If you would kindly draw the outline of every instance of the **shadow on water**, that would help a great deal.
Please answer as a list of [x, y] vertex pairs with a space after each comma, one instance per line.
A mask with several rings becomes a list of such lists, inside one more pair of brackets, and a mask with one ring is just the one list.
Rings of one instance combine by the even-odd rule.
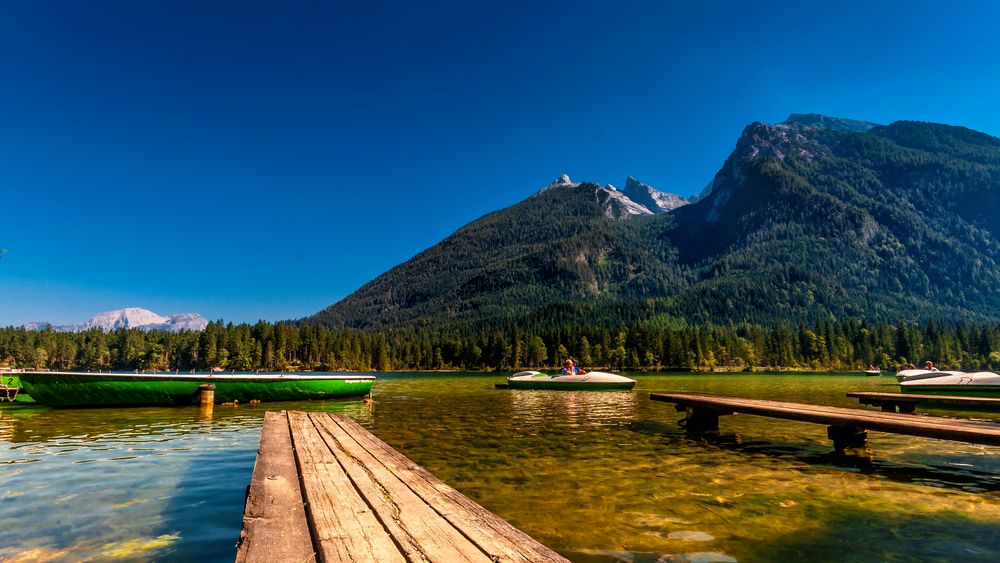
[[297, 403], [271, 403], [239, 407], [216, 405], [210, 412], [194, 407], [83, 409], [52, 409], [44, 407], [6, 407], [0, 410], [0, 461], [8, 496], [0, 500], [0, 521], [31, 521], [31, 525], [8, 528], [0, 545], [0, 560], [145, 560], [232, 561], [241, 527], [246, 488], [252, 474], [264, 413], [268, 410], [306, 410], [344, 413], [362, 421], [371, 416], [371, 408], [360, 399]]
[[[179, 536], [183, 541], [172, 544], [168, 550], [161, 551], [159, 559], [186, 561], [232, 561], [236, 555], [236, 547], [242, 527], [243, 510], [255, 463], [259, 441], [259, 430], [263, 425], [263, 416], [265, 411], [292, 410], [345, 414], [356, 420], [364, 420], [371, 416], [371, 407], [359, 399], [340, 399], [336, 400], [293, 403], [263, 403], [252, 408], [240, 407], [244, 412], [253, 411], [250, 416], [237, 415], [239, 410], [216, 405], [213, 413], [202, 417], [203, 423], [199, 431], [204, 434], [205, 440], [215, 442], [217, 447], [201, 447], [179, 479], [181, 485], [165, 506], [161, 533]], [[249, 424], [257, 429], [253, 440], [238, 443], [227, 436], [246, 429]]]
[[[832, 512], [819, 515], [810, 527], [774, 537], [757, 538], [754, 546], [755, 560], [764, 561], [862, 562], [903, 560], [910, 561], [943, 561], [988, 562], [997, 561], [1000, 554], [1000, 541], [995, 522], [984, 522], [959, 512], [935, 514], [933, 522], [928, 522], [927, 516], [860, 510], [837, 509]], [[956, 538], [945, 531], [954, 529], [963, 529], [965, 539]]]
[[[866, 510], [837, 510], [836, 512], [817, 515], [808, 527], [770, 536], [761, 536], [755, 529], [740, 532], [742, 549], [738, 552], [722, 553], [707, 547], [703, 552], [692, 546], [674, 553], [602, 549], [575, 550], [563, 554], [576, 563], [597, 563], [618, 562], [641, 563], [735, 563], [739, 561], [800, 561], [845, 563], [879, 561], [935, 561], [994, 562], [1000, 555], [1000, 538], [993, 523], [978, 521], [960, 513], [937, 514], [933, 523], [928, 523], [925, 515], [896, 514]], [[958, 539], [946, 533], [934, 533], [940, 529], [963, 529], [967, 539]]]
[[988, 468], [982, 470], [954, 463], [954, 456], [943, 454], [923, 454], [917, 463], [901, 463], [878, 457], [878, 452], [869, 445], [862, 448], [847, 449], [843, 452], [833, 451], [831, 442], [825, 444], [810, 440], [802, 442], [746, 440], [742, 434], [733, 432], [705, 432], [689, 435], [681, 425], [653, 421], [634, 421], [623, 425], [630, 431], [663, 438], [665, 448], [675, 449], [686, 448], [696, 444], [727, 451], [767, 457], [800, 463], [809, 467], [827, 467], [869, 475], [901, 483], [915, 483], [974, 492], [1000, 492], [1000, 475]]

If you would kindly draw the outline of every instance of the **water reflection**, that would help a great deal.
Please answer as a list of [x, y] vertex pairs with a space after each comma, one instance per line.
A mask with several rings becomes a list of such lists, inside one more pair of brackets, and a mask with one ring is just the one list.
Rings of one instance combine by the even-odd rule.
[[370, 416], [371, 407], [358, 400], [229, 407], [217, 406], [210, 411], [195, 407], [111, 409], [53, 409], [12, 405], [0, 409], [0, 526], [5, 531], [0, 546], [0, 561], [148, 560], [153, 559], [232, 560], [241, 522], [244, 493], [253, 467], [263, 415], [268, 408], [344, 412], [362, 420]]
[[539, 424], [551, 425], [555, 424], [572, 428], [584, 425], [612, 424], [633, 416], [638, 398], [637, 393], [618, 391], [539, 391], [517, 390], [497, 390], [508, 396], [510, 415], [514, 424], [534, 425]]

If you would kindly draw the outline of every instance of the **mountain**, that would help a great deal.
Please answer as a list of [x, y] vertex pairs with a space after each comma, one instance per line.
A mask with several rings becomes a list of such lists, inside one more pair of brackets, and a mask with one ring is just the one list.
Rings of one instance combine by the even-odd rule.
[[1000, 139], [960, 127], [903, 121], [857, 133], [786, 123], [772, 125], [757, 123], [748, 126], [714, 182], [712, 194], [697, 205], [676, 211], [677, 228], [667, 237], [680, 251], [680, 263], [696, 266], [700, 280], [680, 296], [684, 316], [699, 318], [748, 318], [756, 320], [863, 317], [889, 321], [926, 319], [995, 320], [1000, 316], [998, 228], [1000, 224]]
[[382, 275], [305, 322], [360, 328], [469, 325], [483, 330], [574, 323], [624, 326], [636, 322], [675, 323], [731, 322], [794, 323], [853, 318], [893, 322], [937, 319], [1000, 322], [1000, 139], [961, 127], [908, 121], [882, 125], [802, 113], [777, 124], [749, 124], [700, 199], [664, 211], [655, 192], [631, 178], [623, 191], [586, 182], [574, 183], [565, 176], [520, 203], [475, 220], [435, 246]]
[[84, 323], [78, 324], [55, 326], [45, 322], [37, 322], [24, 325], [27, 330], [44, 330], [50, 327], [57, 332], [81, 332], [94, 329], [99, 329], [108, 332], [121, 328], [125, 329], [136, 328], [143, 330], [159, 330], [171, 332], [192, 331], [202, 331], [208, 325], [208, 321], [200, 315], [192, 313], [162, 316], [146, 309], [131, 307], [118, 310], [99, 313]]
[[649, 248], [645, 224], [656, 215], [615, 188], [587, 182], [574, 183], [565, 174], [524, 201], [471, 222], [435, 246], [378, 277], [348, 297], [305, 321], [324, 325], [364, 328], [415, 323], [458, 323], [488, 319], [512, 323], [550, 305], [558, 309], [565, 302], [588, 302], [597, 297], [622, 293], [657, 293], [678, 282], [667, 247]]

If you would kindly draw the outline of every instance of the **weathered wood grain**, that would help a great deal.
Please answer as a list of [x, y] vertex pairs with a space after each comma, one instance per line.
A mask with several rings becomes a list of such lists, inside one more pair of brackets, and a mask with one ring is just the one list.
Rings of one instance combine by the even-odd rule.
[[352, 444], [371, 455], [371, 459], [383, 465], [392, 474], [397, 476], [410, 490], [478, 547], [492, 559], [500, 561], [566, 561], [564, 558], [438, 479], [430, 473], [381, 441], [348, 417], [342, 416], [333, 416], [330, 421], [339, 427], [339, 431], [331, 428], [342, 444]]
[[[238, 556], [238, 563], [261, 561], [431, 561], [444, 563], [472, 561], [549, 562], [569, 561], [445, 484], [344, 415], [321, 413], [267, 413]], [[296, 505], [296, 496], [300, 514], [269, 530], [261, 525], [260, 505], [279, 512], [281, 506]], [[300, 490], [291, 496], [286, 482], [268, 478], [279, 464]], [[297, 549], [287, 548], [266, 534], [287, 533], [299, 543]]]
[[420, 557], [433, 561], [490, 561], [489, 557], [440, 516], [395, 475], [369, 453], [348, 437], [338, 425], [326, 413], [314, 413], [310, 416], [350, 479], [372, 506], [387, 529], [402, 545], [410, 560]]
[[892, 409], [887, 412], [893, 412], [897, 406], [910, 413], [916, 405], [926, 403], [937, 405], [952, 405], [968, 410], [1000, 411], [1000, 398], [951, 396], [922, 394], [874, 392], [848, 392], [847, 397], [858, 398], [860, 404], [872, 405]]
[[303, 502], [287, 419], [284, 412], [267, 412], [265, 416], [260, 445], [247, 498], [240, 541], [236, 561], [240, 563], [268, 562], [297, 563], [315, 561], [314, 551]]
[[401, 562], [407, 560], [368, 502], [355, 487], [305, 413], [289, 412], [288, 416], [304, 494], [307, 503], [311, 530], [322, 561], [368, 561]]

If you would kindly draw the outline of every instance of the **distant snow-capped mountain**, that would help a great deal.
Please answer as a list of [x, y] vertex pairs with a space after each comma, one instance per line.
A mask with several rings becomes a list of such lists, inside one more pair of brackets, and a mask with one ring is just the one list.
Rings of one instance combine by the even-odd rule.
[[198, 313], [190, 313], [162, 316], [146, 309], [133, 307], [123, 309], [99, 313], [84, 323], [56, 326], [46, 322], [39, 322], [29, 323], [23, 326], [29, 330], [44, 330], [50, 327], [57, 332], [81, 332], [93, 329], [100, 329], [107, 332], [122, 328], [135, 328], [148, 331], [155, 330], [178, 332], [185, 330], [192, 331], [204, 330], [209, 322]]

